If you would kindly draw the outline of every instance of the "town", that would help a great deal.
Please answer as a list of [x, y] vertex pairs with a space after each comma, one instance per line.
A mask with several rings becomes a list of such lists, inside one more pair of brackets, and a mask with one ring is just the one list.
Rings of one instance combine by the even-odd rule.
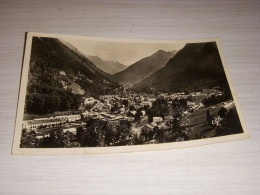
[[[179, 127], [183, 127], [182, 130], [175, 139], [175, 141], [183, 141], [186, 139], [192, 139], [192, 132], [190, 132], [190, 128], [184, 128], [190, 126], [188, 117], [193, 113], [195, 113], [207, 106], [207, 100], [220, 99], [218, 102], [212, 102], [215, 104], [222, 102], [223, 92], [216, 88], [211, 89], [205, 89], [199, 92], [194, 92], [187, 94], [183, 92], [175, 93], [155, 93], [151, 94], [141, 93], [136, 93], [126, 89], [115, 91], [111, 94], [107, 95], [101, 95], [97, 98], [92, 97], [84, 98], [80, 109], [74, 114], [54, 115], [47, 118], [36, 118], [32, 120], [25, 120], [22, 124], [23, 133], [34, 132], [36, 138], [39, 140], [50, 137], [52, 132], [59, 130], [64, 133], [68, 132], [76, 137], [78, 127], [85, 129], [88, 127], [88, 119], [103, 121], [105, 121], [113, 125], [114, 129], [121, 121], [127, 121], [130, 125], [131, 134], [137, 137], [142, 137], [143, 143], [153, 143], [155, 136], [151, 136], [147, 135], [155, 129], [162, 130], [166, 132], [172, 129], [178, 129], [173, 124], [174, 119], [176, 125], [178, 122]], [[223, 102], [224, 107], [231, 109], [234, 106], [233, 101]], [[216, 124], [220, 119], [216, 117], [212, 119], [212, 124]], [[177, 101], [179, 105], [175, 105]]]

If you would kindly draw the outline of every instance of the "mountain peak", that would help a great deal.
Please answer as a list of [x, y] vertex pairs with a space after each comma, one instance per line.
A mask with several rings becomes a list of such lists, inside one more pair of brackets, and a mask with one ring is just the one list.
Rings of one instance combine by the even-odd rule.
[[[161, 49], [159, 50], [155, 53], [153, 54], [169, 54], [174, 52], [162, 50]], [[173, 49], [173, 51], [174, 51], [174, 50]]]
[[163, 50], [158, 50], [157, 53], [161, 53], [168, 52]]
[[155, 53], [153, 55], [159, 54], [162, 55], [166, 54], [164, 55], [171, 54], [175, 55], [177, 52], [178, 51], [174, 50], [168, 51], [162, 50], [161, 49], [159, 50]]

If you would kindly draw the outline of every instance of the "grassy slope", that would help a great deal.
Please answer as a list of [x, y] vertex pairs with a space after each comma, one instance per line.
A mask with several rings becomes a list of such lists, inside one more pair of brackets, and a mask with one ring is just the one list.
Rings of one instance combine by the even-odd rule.
[[207, 122], [206, 117], [207, 110], [209, 110], [211, 115], [214, 116], [216, 116], [218, 112], [218, 111], [224, 104], [222, 103], [220, 103], [216, 105], [203, 108], [198, 111], [195, 112], [188, 116], [186, 120], [185, 121], [187, 127], [191, 127], [192, 131], [192, 133], [194, 136], [198, 136], [200, 137], [202, 132], [208, 132], [207, 134], [208, 136], [206, 137], [211, 137], [215, 135], [214, 130], [211, 126], [209, 126]]

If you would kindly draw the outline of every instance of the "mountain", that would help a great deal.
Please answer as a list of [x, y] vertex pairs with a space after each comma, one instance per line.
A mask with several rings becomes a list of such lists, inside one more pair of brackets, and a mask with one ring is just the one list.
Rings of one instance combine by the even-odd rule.
[[141, 81], [156, 71], [165, 66], [169, 59], [173, 57], [175, 55], [175, 51], [171, 52], [167, 52], [162, 50], [158, 51], [152, 55], [144, 58], [131, 65], [126, 69], [120, 72], [113, 75], [113, 78], [117, 81], [125, 86], [131, 86]]
[[25, 113], [34, 114], [52, 113], [56, 111], [62, 111], [74, 109], [78, 109], [83, 96], [92, 96], [97, 97], [102, 94], [106, 94], [114, 90], [118, 87], [118, 84], [113, 81], [109, 75], [96, 67], [92, 62], [82, 55], [72, 46], [68, 46], [58, 39], [52, 38], [34, 37], [32, 41], [32, 46], [28, 82], [26, 100]]
[[118, 62], [107, 60], [103, 60], [100, 58], [96, 56], [91, 56], [87, 55], [86, 57], [94, 64], [96, 65], [96, 67], [100, 69], [109, 74], [114, 74], [118, 72], [122, 71], [128, 67]]
[[170, 59], [166, 66], [159, 70], [154, 73], [144, 80], [136, 84], [133, 89], [140, 91], [155, 91], [164, 92], [197, 91], [206, 88], [214, 86], [219, 86], [223, 88], [229, 89], [223, 67], [217, 47], [215, 42], [208, 42], [206, 43], [190, 43], [186, 44], [184, 48], [179, 51], [174, 57]]
[[91, 61], [83, 54], [75, 47], [71, 44], [66, 41], [62, 40], [63, 39], [58, 39], [59, 41], [60, 42], [65, 45], [65, 46], [69, 48], [68, 49], [72, 50], [75, 55], [76, 53], [76, 58], [82, 59], [86, 61], [87, 61], [87, 66], [90, 71], [94, 72], [98, 72], [104, 75], [109, 77], [109, 76], [106, 72], [101, 69], [100, 69]]
[[66, 41], [65, 41], [61, 39], [60, 41], [72, 50], [79, 55], [84, 58], [88, 58], [99, 70], [101, 70], [106, 73], [110, 74], [114, 74], [123, 70], [127, 68], [128, 67], [118, 62], [113, 61], [109, 60], [103, 60], [100, 58], [96, 56], [85, 55], [81, 53], [80, 52], [78, 49], [71, 44]]

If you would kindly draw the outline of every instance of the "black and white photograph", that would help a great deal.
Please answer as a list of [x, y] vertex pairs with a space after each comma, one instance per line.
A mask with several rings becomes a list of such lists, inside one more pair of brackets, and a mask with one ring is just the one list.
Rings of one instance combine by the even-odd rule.
[[13, 154], [35, 154], [41, 150], [45, 154], [59, 154], [71, 148], [67, 154], [102, 153], [118, 152], [140, 151], [175, 148], [207, 144], [245, 138], [249, 136], [243, 121], [227, 70], [223, 60], [218, 39], [184, 40], [163, 40], [125, 39], [89, 37], [35, 33], [28, 33], [26, 43], [20, 90], [13, 150]]

